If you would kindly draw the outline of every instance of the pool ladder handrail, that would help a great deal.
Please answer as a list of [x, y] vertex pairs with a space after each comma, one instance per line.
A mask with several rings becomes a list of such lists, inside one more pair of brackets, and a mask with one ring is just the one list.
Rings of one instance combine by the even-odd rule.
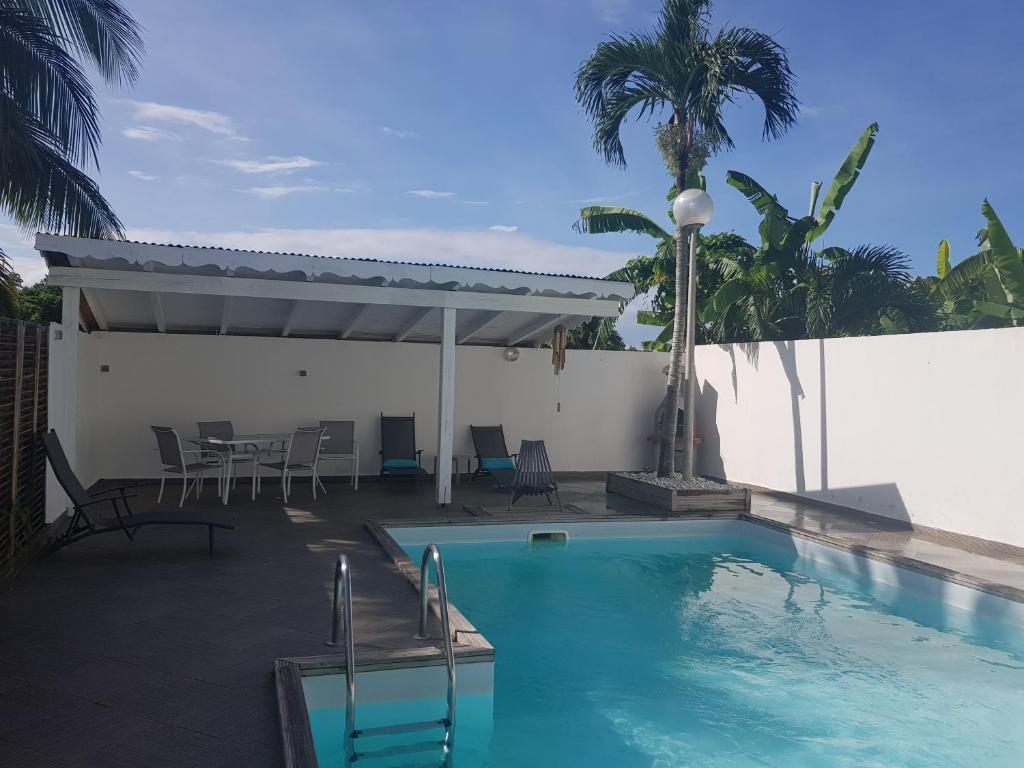
[[420, 570], [420, 598], [418, 631], [414, 638], [421, 640], [429, 639], [428, 626], [428, 619], [430, 591], [429, 568], [431, 559], [434, 563], [437, 580], [438, 603], [447, 672], [447, 714], [445, 720], [445, 730], [444, 745], [447, 759], [454, 745], [454, 735], [456, 712], [456, 677], [453, 638], [449, 616], [449, 606], [444, 566], [440, 550], [436, 544], [430, 542], [424, 550]]
[[442, 720], [400, 724], [364, 729], [355, 729], [356, 698], [351, 574], [348, 558], [343, 554], [337, 557], [334, 580], [331, 639], [325, 644], [337, 648], [340, 638], [345, 650], [346, 700], [346, 713], [343, 745], [346, 767], [363, 757], [387, 757], [420, 751], [430, 746], [431, 742], [380, 749], [372, 753], [356, 753], [354, 740], [361, 736], [374, 736], [412, 732], [443, 725], [445, 729], [444, 737], [440, 745], [444, 750], [443, 768], [449, 766], [452, 754], [455, 717], [456, 685], [453, 640], [450, 627], [446, 584], [440, 552], [436, 545], [430, 544], [425, 551], [421, 568], [421, 601], [418, 639], [427, 639], [427, 612], [429, 601], [429, 563], [432, 558], [436, 565], [440, 611], [443, 624], [443, 635], [448, 682], [447, 699], [447, 716]]
[[346, 717], [344, 739], [344, 748], [346, 765], [350, 764], [355, 758], [353, 741], [355, 733], [355, 683], [354, 642], [352, 626], [352, 601], [351, 572], [347, 556], [342, 554], [337, 557], [335, 570], [331, 638], [326, 644], [335, 647], [339, 644], [339, 635], [343, 636], [345, 656], [346, 696]]

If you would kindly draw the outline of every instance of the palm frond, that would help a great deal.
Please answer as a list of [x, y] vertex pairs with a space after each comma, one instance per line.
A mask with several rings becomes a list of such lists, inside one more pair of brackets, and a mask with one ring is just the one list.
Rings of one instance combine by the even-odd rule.
[[666, 86], [665, 62], [655, 40], [647, 35], [638, 35], [630, 38], [614, 37], [597, 45], [593, 53], [580, 67], [577, 73], [575, 87], [577, 101], [594, 124], [593, 144], [595, 148], [610, 165], [626, 166], [620, 135], [621, 126], [632, 110], [639, 107], [638, 119], [651, 114], [671, 99]]
[[632, 209], [608, 206], [591, 206], [581, 209], [579, 219], [574, 225], [575, 230], [583, 234], [600, 234], [618, 232], [631, 232], [639, 234], [645, 234], [660, 240], [673, 240], [672, 236], [647, 215]]
[[14, 318], [18, 316], [19, 304], [18, 284], [19, 280], [6, 253], [0, 248], [0, 317]]
[[4, 94], [0, 93], [0, 166], [0, 207], [8, 212], [20, 225], [89, 237], [107, 237], [124, 236], [121, 223], [92, 180], [64, 157], [62, 144], [40, 121]]
[[799, 103], [794, 94], [795, 79], [785, 49], [770, 36], [749, 28], [737, 27], [721, 30], [710, 44], [708, 60], [718, 63], [717, 69], [709, 72], [705, 79], [705, 103], [710, 106], [716, 90], [729, 101], [734, 101], [737, 93], [754, 95], [761, 103], [766, 113], [762, 131], [765, 138], [779, 139], [795, 123], [799, 110]]
[[43, 20], [26, 9], [5, 3], [0, 5], [0, 77], [5, 95], [33, 114], [59, 144], [62, 153], [74, 162], [95, 162], [100, 136], [96, 104], [90, 84], [80, 65], [64, 48], [64, 41]]
[[712, 0], [666, 0], [660, 16], [659, 23], [658, 35], [663, 47], [672, 47], [680, 42], [702, 37], [707, 34], [709, 16], [713, 4]]
[[116, 85], [130, 85], [135, 83], [139, 74], [139, 67], [144, 48], [140, 27], [118, 0], [8, 0], [8, 4], [27, 9], [47, 23], [74, 48], [93, 61], [105, 81]]

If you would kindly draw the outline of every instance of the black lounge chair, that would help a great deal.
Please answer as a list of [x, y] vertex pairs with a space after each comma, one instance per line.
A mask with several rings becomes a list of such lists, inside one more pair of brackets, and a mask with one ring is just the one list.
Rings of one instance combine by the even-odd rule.
[[507, 447], [502, 425], [492, 426], [476, 426], [470, 425], [477, 466], [472, 475], [471, 481], [482, 475], [490, 475], [498, 488], [509, 488], [515, 476], [517, 454], [509, 454]]
[[[73, 504], [74, 512], [69, 525], [53, 544], [54, 551], [85, 538], [103, 533], [121, 531], [132, 541], [139, 528], [149, 525], [200, 525], [208, 527], [208, 552], [213, 553], [215, 527], [233, 531], [234, 525], [203, 519], [181, 518], [154, 513], [133, 514], [127, 500], [136, 496], [124, 493], [128, 489], [142, 486], [138, 484], [107, 489], [90, 494], [80, 482], [71, 467], [55, 430], [51, 430], [42, 437], [44, 450], [55, 476]], [[109, 503], [114, 516], [101, 516], [98, 509]]]
[[415, 428], [415, 413], [411, 416], [386, 416], [381, 413], [381, 460], [380, 479], [382, 483], [385, 475], [393, 477], [408, 477], [422, 485], [427, 474], [421, 465], [422, 450], [416, 449]]
[[562, 508], [556, 480], [549, 461], [544, 442], [522, 440], [514, 477], [512, 483], [512, 496], [507, 509], [511, 510], [514, 503], [523, 496], [544, 495], [551, 506], [551, 494], [554, 494], [559, 510]]

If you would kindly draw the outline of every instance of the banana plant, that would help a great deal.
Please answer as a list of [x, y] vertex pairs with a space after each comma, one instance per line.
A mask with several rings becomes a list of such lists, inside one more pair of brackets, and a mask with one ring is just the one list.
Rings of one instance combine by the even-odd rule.
[[761, 217], [760, 246], [747, 264], [724, 260], [719, 264], [726, 279], [702, 310], [702, 320], [718, 341], [757, 341], [909, 330], [923, 325], [923, 315], [934, 314], [923, 292], [911, 287], [907, 256], [887, 246], [859, 246], [851, 250], [834, 247], [815, 253], [811, 246], [828, 229], [860, 175], [874, 144], [879, 125], [874, 122], [862, 132], [832, 180], [819, 210], [815, 211], [818, 187], [816, 182], [809, 214], [793, 218], [778, 199], [750, 176], [730, 170], [726, 182], [741, 191]]
[[979, 231], [978, 239], [981, 251], [950, 268], [948, 243], [944, 240], [940, 247], [935, 290], [941, 302], [940, 312], [948, 329], [1015, 326], [1024, 325], [1024, 249], [1015, 246], [987, 198], [982, 205], [982, 213], [988, 225]]

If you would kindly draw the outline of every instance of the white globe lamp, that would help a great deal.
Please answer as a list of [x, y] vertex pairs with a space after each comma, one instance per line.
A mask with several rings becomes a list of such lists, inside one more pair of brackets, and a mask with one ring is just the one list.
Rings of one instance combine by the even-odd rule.
[[684, 228], [695, 227], [699, 228], [705, 226], [712, 218], [714, 211], [714, 205], [711, 197], [704, 191], [700, 189], [688, 189], [680, 193], [673, 202], [672, 209], [677, 226]]

